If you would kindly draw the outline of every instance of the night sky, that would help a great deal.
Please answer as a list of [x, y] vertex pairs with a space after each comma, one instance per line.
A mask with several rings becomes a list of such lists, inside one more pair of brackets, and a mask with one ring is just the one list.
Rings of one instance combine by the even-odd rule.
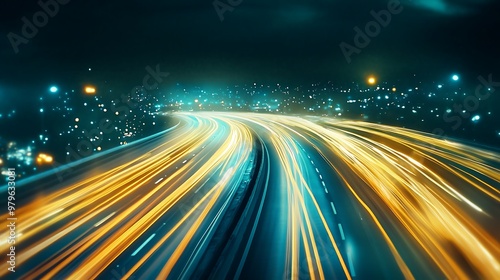
[[464, 0], [456, 1], [436, 0], [402, 1], [403, 11], [393, 16], [389, 25], [383, 29], [360, 54], [352, 56], [352, 63], [347, 63], [338, 44], [344, 41], [353, 45], [354, 27], [364, 28], [373, 18], [369, 11], [386, 9], [388, 1], [278, 1], [244, 0], [231, 11], [225, 12], [221, 21], [211, 1], [138, 1], [83, 1], [73, 0], [59, 7], [59, 12], [47, 22], [28, 43], [19, 45], [19, 53], [15, 54], [7, 35], [11, 32], [21, 35], [22, 17], [26, 16], [31, 22], [34, 13], [41, 10], [36, 1], [3, 0], [1, 4], [0, 47], [1, 54], [0, 75], [0, 95], [3, 101], [8, 96], [29, 95], [53, 83], [62, 84], [83, 83], [93, 79], [106, 80], [128, 89], [144, 76], [144, 66], [160, 64], [163, 71], [172, 73], [168, 81], [208, 84], [262, 81], [276, 82], [355, 81], [363, 79], [367, 74], [375, 73], [383, 80], [401, 79], [415, 73], [426, 79], [438, 79], [457, 71], [472, 80], [479, 75], [498, 73], [500, 59], [498, 49], [500, 2], [486, 0], [480, 1]]

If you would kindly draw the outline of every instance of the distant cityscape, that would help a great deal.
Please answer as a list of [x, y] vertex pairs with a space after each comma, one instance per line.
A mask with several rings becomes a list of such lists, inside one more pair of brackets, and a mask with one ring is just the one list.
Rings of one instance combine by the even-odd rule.
[[[31, 139], [11, 139], [0, 137], [0, 166], [3, 175], [9, 167], [16, 167], [18, 176], [25, 177], [122, 145], [163, 130], [175, 124], [169, 114], [179, 111], [232, 111], [311, 115], [388, 124], [434, 133], [438, 137], [454, 137], [466, 139], [480, 145], [498, 146], [500, 139], [500, 123], [495, 120], [500, 116], [495, 88], [487, 86], [491, 76], [478, 79], [477, 84], [465, 84], [458, 75], [451, 75], [449, 79], [441, 82], [416, 82], [396, 83], [377, 81], [375, 77], [368, 77], [365, 82], [340, 86], [330, 82], [302, 85], [270, 84], [254, 83], [213, 88], [175, 84], [167, 88], [147, 89], [143, 87], [137, 87], [119, 97], [109, 85], [88, 85], [80, 89], [65, 89], [50, 84], [46, 91], [41, 93], [37, 102], [38, 106], [33, 113], [33, 124], [38, 123], [39, 131], [31, 131]], [[10, 109], [0, 113], [0, 125], [18, 123], [18, 110]]]

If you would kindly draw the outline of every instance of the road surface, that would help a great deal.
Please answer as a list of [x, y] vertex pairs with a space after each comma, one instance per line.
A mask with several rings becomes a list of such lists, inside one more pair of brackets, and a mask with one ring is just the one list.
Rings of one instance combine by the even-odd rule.
[[[19, 182], [16, 192], [16, 273], [8, 271], [9, 263], [0, 264], [0, 278], [91, 279], [209, 278], [214, 279], [422, 279], [437, 278], [462, 279], [480, 278], [493, 279], [500, 277], [500, 156], [497, 152], [406, 129], [363, 122], [341, 121], [324, 118], [241, 113], [178, 113], [174, 115], [178, 123], [174, 128], [78, 164], [72, 164], [71, 168], [57, 167], [54, 172]], [[8, 253], [7, 230], [2, 228], [1, 250]], [[6, 211], [0, 218], [7, 222]]]

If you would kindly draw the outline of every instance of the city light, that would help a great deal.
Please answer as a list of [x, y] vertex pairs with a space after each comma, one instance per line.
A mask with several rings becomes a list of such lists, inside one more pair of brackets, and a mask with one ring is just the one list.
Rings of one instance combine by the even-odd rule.
[[49, 155], [44, 153], [40, 153], [37, 158], [36, 160], [39, 165], [47, 164], [51, 164], [53, 161], [53, 157]]
[[84, 90], [86, 94], [95, 94], [96, 92], [96, 91], [95, 87], [91, 86], [86, 86]]
[[58, 88], [55, 86], [51, 86], [49, 89], [49, 90], [51, 93], [55, 93], [58, 92]]
[[459, 76], [455, 74], [452, 76], [452, 80], [454, 81], [458, 81], [459, 80]]
[[367, 81], [368, 81], [368, 84], [373, 85], [376, 83], [376, 78], [372, 76], [370, 76]]

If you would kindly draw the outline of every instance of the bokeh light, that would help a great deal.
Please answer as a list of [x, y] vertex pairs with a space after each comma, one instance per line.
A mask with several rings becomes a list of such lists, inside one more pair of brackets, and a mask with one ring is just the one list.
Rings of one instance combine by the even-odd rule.
[[37, 156], [36, 161], [39, 165], [47, 164], [51, 164], [53, 161], [53, 157], [50, 155], [43, 153], [41, 153]]
[[376, 78], [372, 76], [369, 76], [367, 82], [368, 80], [368, 84], [373, 85], [376, 83]]
[[96, 88], [92, 86], [86, 86], [84, 90], [86, 94], [95, 94], [96, 92]]

